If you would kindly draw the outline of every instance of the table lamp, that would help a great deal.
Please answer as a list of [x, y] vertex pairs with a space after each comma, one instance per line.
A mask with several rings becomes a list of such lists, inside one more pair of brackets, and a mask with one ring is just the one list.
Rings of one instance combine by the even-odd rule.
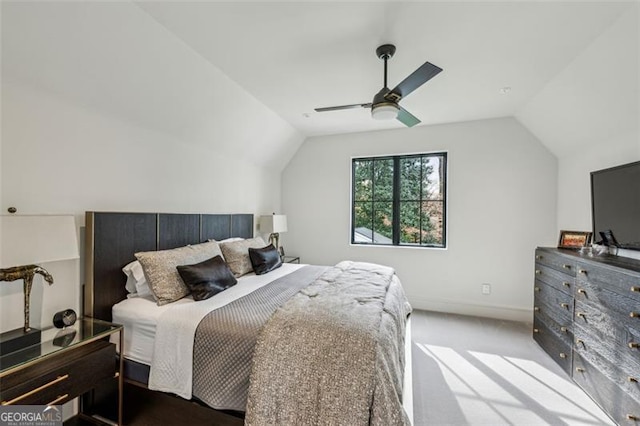
[[263, 233], [270, 233], [269, 242], [274, 245], [275, 248], [279, 250], [279, 232], [287, 232], [287, 220], [286, 215], [278, 215], [274, 214], [270, 215], [261, 216], [259, 221], [260, 231]]
[[53, 278], [47, 270], [36, 264], [73, 259], [79, 258], [75, 221], [72, 215], [1, 215], [0, 220], [0, 281], [9, 282], [22, 279], [24, 296], [24, 327], [0, 333], [0, 355], [2, 355], [22, 349], [40, 342], [41, 331], [30, 326], [30, 297], [34, 276], [39, 273], [49, 285], [53, 284]]

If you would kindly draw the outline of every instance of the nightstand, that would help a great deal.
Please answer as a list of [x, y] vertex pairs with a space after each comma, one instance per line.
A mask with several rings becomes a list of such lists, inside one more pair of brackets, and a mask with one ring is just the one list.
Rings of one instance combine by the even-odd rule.
[[[116, 365], [116, 346], [107, 340], [110, 335], [118, 332], [121, 348], [123, 340], [123, 326], [89, 318], [79, 319], [74, 325], [63, 329], [51, 328], [42, 330], [41, 343], [0, 357], [0, 405], [56, 405], [63, 404], [90, 391], [103, 383], [118, 378], [118, 424], [122, 425], [122, 411], [123, 365], [121, 361]], [[89, 417], [81, 411], [79, 416]]]
[[283, 256], [283, 262], [288, 263], [295, 263], [299, 264], [300, 262], [300, 257], [294, 256]]

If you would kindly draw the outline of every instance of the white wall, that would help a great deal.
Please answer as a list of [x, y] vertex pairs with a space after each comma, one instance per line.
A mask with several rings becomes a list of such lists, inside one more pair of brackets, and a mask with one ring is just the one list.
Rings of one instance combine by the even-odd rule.
[[[555, 158], [538, 140], [514, 119], [507, 118], [398, 130], [311, 138], [305, 141], [283, 173], [283, 211], [288, 215], [289, 231], [281, 237], [288, 254], [301, 255], [303, 263], [332, 264], [344, 259], [371, 261], [393, 266], [399, 274], [411, 303], [418, 308], [523, 320], [529, 320], [533, 303], [532, 286], [533, 254], [536, 245], [556, 245], [556, 192], [557, 166]], [[350, 246], [350, 181], [351, 157], [438, 151], [448, 151], [449, 171], [449, 238], [447, 250]], [[481, 283], [492, 284], [492, 295], [481, 295]]]
[[[640, 9], [637, 4], [634, 12], [623, 16], [560, 75], [555, 84], [561, 84], [565, 86], [563, 93], [581, 91], [595, 94], [590, 100], [590, 104], [600, 105], [607, 110], [600, 111], [600, 121], [608, 123], [607, 132], [600, 132], [600, 127], [587, 125], [587, 120], [583, 123], [587, 131], [595, 131], [581, 146], [567, 152], [559, 152], [558, 227], [562, 229], [574, 228], [590, 230], [592, 226], [590, 188], [590, 172], [631, 162], [640, 160], [640, 34], [639, 17]], [[590, 78], [576, 79], [575, 77], [583, 68], [595, 63], [605, 63], [610, 76], [604, 79], [588, 73]], [[638, 258], [640, 253], [628, 251], [621, 254]], [[551, 95], [542, 92], [542, 97]], [[590, 105], [584, 109], [592, 109]]]
[[[618, 165], [640, 160], [640, 5], [636, 3], [577, 57], [517, 114], [517, 118], [545, 143], [559, 158], [558, 186], [557, 229], [591, 230], [590, 172]], [[638, 257], [640, 253], [627, 251], [619, 254]]]
[[[78, 227], [83, 226], [85, 210], [239, 213], [264, 214], [280, 210], [280, 172], [303, 138], [289, 125], [132, 3], [114, 2], [2, 2], [2, 142], [0, 156], [0, 208], [6, 215], [7, 207], [16, 206], [19, 214], [75, 214]], [[32, 295], [32, 325], [50, 326], [53, 313], [68, 306], [80, 310], [82, 260], [46, 264], [56, 283], [49, 288], [37, 277]], [[0, 332], [22, 326], [22, 282], [0, 284]]]

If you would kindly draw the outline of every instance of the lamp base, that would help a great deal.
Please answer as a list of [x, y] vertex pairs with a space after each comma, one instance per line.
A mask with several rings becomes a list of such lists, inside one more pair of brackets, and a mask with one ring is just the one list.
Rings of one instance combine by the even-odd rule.
[[0, 357], [10, 353], [15, 352], [33, 345], [40, 343], [41, 339], [41, 330], [32, 328], [26, 333], [23, 328], [19, 328], [0, 334]]

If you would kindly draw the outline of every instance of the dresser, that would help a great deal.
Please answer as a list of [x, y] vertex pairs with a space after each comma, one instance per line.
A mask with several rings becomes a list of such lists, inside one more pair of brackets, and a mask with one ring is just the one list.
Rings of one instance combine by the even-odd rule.
[[573, 251], [550, 248], [537, 248], [535, 255], [534, 309], [533, 338], [594, 401], [620, 425], [640, 425], [640, 261], [616, 256], [586, 256]]
[[[118, 393], [117, 424], [122, 424], [122, 364], [116, 361], [116, 346], [108, 341], [110, 334], [118, 333], [122, 344], [122, 326], [88, 318], [81, 319], [71, 326], [63, 330], [52, 328], [42, 330], [42, 338], [40, 343], [0, 357], [0, 406], [25, 405], [47, 406], [63, 404], [94, 389], [101, 384], [117, 380]], [[91, 417], [91, 413], [81, 410], [80, 416]]]

